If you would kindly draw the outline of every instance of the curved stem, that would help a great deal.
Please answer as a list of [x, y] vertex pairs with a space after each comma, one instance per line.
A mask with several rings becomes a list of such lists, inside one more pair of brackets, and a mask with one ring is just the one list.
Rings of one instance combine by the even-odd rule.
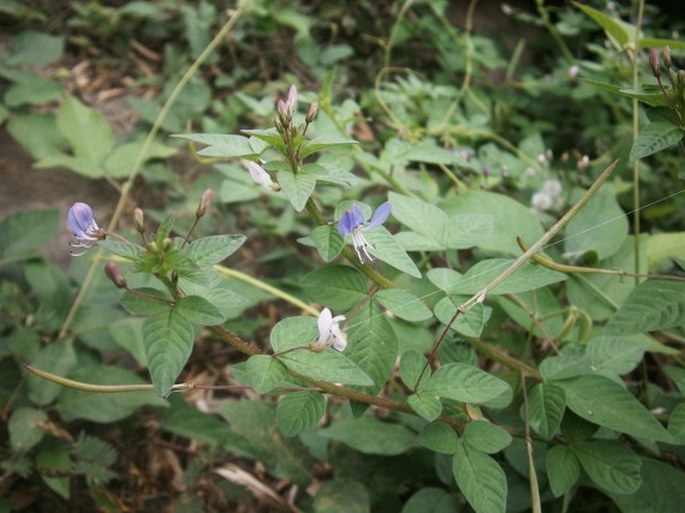
[[[121, 188], [119, 199], [106, 232], [112, 232], [117, 225], [127, 202], [129, 193], [153, 142], [162, 124], [176, 100], [187, 83], [235, 25], [238, 20], [251, 5], [251, 0], [239, 2], [238, 8], [233, 12], [228, 20], [184, 74], [165, 102], [146, 138], [135, 160], [128, 178]], [[97, 258], [94, 259], [90, 266], [78, 293], [63, 323], [58, 336], [60, 339], [65, 337], [70, 326], [90, 287], [95, 275]], [[102, 251], [98, 249], [95, 258]]]

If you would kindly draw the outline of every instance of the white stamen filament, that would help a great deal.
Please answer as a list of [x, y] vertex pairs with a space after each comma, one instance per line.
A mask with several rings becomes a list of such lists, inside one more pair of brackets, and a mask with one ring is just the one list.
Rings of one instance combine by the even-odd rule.
[[372, 261], [375, 259], [369, 253], [367, 248], [372, 247], [372, 246], [365, 238], [361, 232], [361, 228], [356, 228], [351, 232], [351, 236], [354, 248], [359, 259], [361, 263], [364, 263], [364, 257], [366, 257], [370, 263]]

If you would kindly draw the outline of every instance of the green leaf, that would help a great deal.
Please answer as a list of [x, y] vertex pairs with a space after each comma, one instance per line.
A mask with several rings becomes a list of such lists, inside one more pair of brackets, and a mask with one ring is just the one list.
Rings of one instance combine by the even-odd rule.
[[419, 434], [419, 442], [425, 447], [435, 452], [443, 454], [456, 454], [458, 443], [458, 437], [453, 428], [442, 422], [437, 421], [429, 424], [424, 427]]
[[269, 129], [247, 129], [241, 130], [242, 132], [267, 143], [276, 149], [285, 150], [285, 147], [282, 141], [281, 137], [276, 128], [271, 128]]
[[553, 384], [562, 388], [566, 395], [567, 407], [582, 418], [590, 422], [634, 437], [672, 443], [671, 436], [646, 408], [629, 392], [620, 385], [608, 378], [600, 375], [587, 375], [571, 379], [558, 381]]
[[210, 326], [219, 324], [223, 322], [224, 317], [221, 313], [213, 304], [203, 297], [194, 295], [184, 297], [177, 301], [174, 307], [177, 313], [181, 315], [194, 324], [198, 324], [204, 326]]
[[308, 156], [325, 149], [340, 146], [345, 146], [359, 143], [353, 139], [349, 139], [337, 136], [320, 136], [304, 142], [301, 146], [299, 151], [300, 157], [304, 159]]
[[[531, 263], [526, 263], [503, 282], [488, 291], [488, 295], [519, 293], [532, 290], [568, 279], [566, 275]], [[470, 268], [459, 283], [454, 288], [454, 292], [461, 294], [476, 294], [483, 290], [491, 281], [507, 269], [514, 260], [500, 258], [482, 260]]]
[[625, 446], [618, 442], [610, 440], [598, 440], [584, 443], [573, 448], [575, 454], [580, 462], [583, 469], [594, 483], [608, 492], [619, 494], [629, 494], [634, 492], [640, 487], [642, 480], [640, 472], [641, 462], [637, 455]]
[[265, 466], [268, 472], [278, 478], [287, 478], [302, 486], [306, 486], [311, 480], [311, 470], [314, 465], [308, 451], [296, 436], [285, 440], [278, 430], [275, 420], [275, 405], [257, 400], [241, 400], [228, 403], [221, 408], [220, 413], [228, 420], [231, 430], [245, 439], [251, 447], [255, 455], [253, 459], [259, 459]]
[[[32, 366], [51, 373], [65, 377], [76, 364], [76, 355], [74, 351], [72, 340], [63, 340], [52, 341], [50, 344], [42, 348], [31, 361]], [[32, 374], [27, 377], [29, 392], [29, 397], [33, 403], [41, 406], [49, 404], [55, 400], [65, 388], [56, 383], [50, 382]]]
[[521, 251], [516, 241], [517, 234], [530, 245], [542, 236], [543, 230], [539, 222], [533, 215], [529, 208], [506, 195], [483, 191], [473, 190], [465, 193], [456, 195], [442, 204], [442, 208], [448, 217], [464, 214], [480, 214], [494, 217], [492, 232], [488, 238], [478, 243], [478, 247], [486, 250], [499, 252], [511, 255], [519, 255]]
[[59, 211], [55, 209], [23, 211], [12, 214], [0, 221], [0, 256], [4, 258], [19, 259], [34, 255], [43, 245], [57, 236], [59, 229]]
[[429, 203], [417, 198], [410, 198], [393, 192], [389, 192], [388, 196], [392, 206], [392, 213], [395, 218], [415, 232], [426, 236], [439, 245], [443, 245], [445, 237], [444, 234], [447, 223], [447, 215], [439, 208]]
[[382, 225], [365, 232], [364, 236], [371, 245], [368, 252], [373, 256], [393, 267], [410, 275], [416, 278], [421, 278], [421, 273], [407, 253], [394, 237]]
[[38, 161], [61, 152], [64, 142], [64, 138], [57, 128], [56, 120], [53, 114], [35, 113], [29, 113], [27, 114], [17, 114], [12, 117], [7, 124], [7, 129], [13, 138], [18, 142]]
[[7, 107], [16, 108], [25, 105], [40, 105], [54, 101], [59, 100], [63, 93], [63, 89], [62, 85], [48, 78], [38, 74], [30, 73], [26, 79], [15, 83], [10, 86], [4, 96], [4, 102]]
[[325, 262], [329, 262], [335, 259], [341, 251], [345, 244], [344, 240], [337, 230], [330, 226], [326, 225], [316, 227], [311, 233], [311, 238], [320, 256]]
[[505, 473], [497, 462], [491, 457], [465, 443], [460, 440], [455, 454], [452, 460], [452, 471], [457, 484], [467, 500], [476, 513], [504, 513], [506, 509], [507, 485]]
[[284, 318], [276, 324], [271, 331], [270, 336], [270, 342], [272, 347], [275, 352], [282, 352], [298, 346], [305, 346], [314, 342], [318, 336], [317, 320], [312, 317], [297, 316]]
[[370, 386], [374, 384], [373, 380], [353, 361], [345, 355], [332, 349], [327, 349], [322, 352], [313, 352], [306, 349], [302, 349], [283, 354], [277, 358], [289, 369], [301, 375], [318, 380], [322, 380], [349, 385]]
[[[120, 177], [124, 178], [129, 176], [141, 152], [145, 146], [145, 140], [140, 140], [127, 143], [117, 146], [107, 157], [104, 164], [105, 172], [108, 177]], [[147, 162], [154, 159], [165, 159], [174, 155], [178, 152], [178, 148], [165, 145], [157, 141], [153, 141], [147, 148], [144, 157], [143, 163]]]
[[35, 455], [35, 463], [37, 467], [41, 469], [41, 478], [49, 488], [65, 499], [69, 501], [71, 488], [71, 477], [53, 477], [56, 476], [67, 476], [73, 472], [73, 464], [68, 452], [64, 444], [51, 444], [41, 447], [39, 452]]
[[[134, 413], [141, 406], [148, 405], [160, 407], [165, 407], [167, 403], [155, 395], [153, 391], [122, 392], [101, 394], [65, 388], [58, 401], [58, 405], [61, 417], [67, 422], [78, 419], [82, 419], [102, 423], [110, 423], [118, 421]], [[87, 383], [107, 385], [142, 384], [146, 382], [134, 373], [121, 368], [102, 365], [89, 365], [77, 369], [68, 375], [70, 379]]]
[[47, 66], [54, 63], [60, 59], [64, 51], [64, 37], [60, 36], [55, 36], [42, 32], [31, 30], [25, 30], [12, 38], [10, 45], [10, 54], [6, 61], [10, 65], [28, 65], [38, 67]]
[[[568, 224], [565, 230], [564, 247], [565, 255], [576, 258], [592, 251], [596, 254], [598, 259], [602, 260], [611, 256], [618, 252], [626, 240], [628, 229], [628, 221], [617, 201], [614, 193], [608, 188], [602, 188], [591, 198], [585, 206]], [[571, 203], [578, 201], [582, 192], [577, 189], [573, 193]]]
[[[619, 277], [602, 274], [585, 274], [582, 279], [570, 279], [566, 281], [565, 287], [569, 304], [583, 305], [583, 310], [589, 313], [593, 320], [604, 321], [608, 319], [615, 313], [616, 309], [613, 305], [621, 305], [634, 288], [635, 284], [634, 280], [619, 279]], [[635, 269], [636, 250], [635, 246], [636, 238], [630, 235], [625, 241], [620, 250], [609, 258], [598, 263], [597, 266], [606, 269]], [[647, 237], [642, 234], [639, 245], [640, 273], [648, 273], [646, 250]], [[597, 292], [601, 290], [601, 295]]]
[[369, 303], [361, 309], [355, 318], [354, 326], [349, 329], [348, 338], [349, 343], [345, 354], [353, 361], [372, 379], [375, 384], [374, 390], [380, 390], [386, 383], [393, 369], [398, 353], [398, 347], [397, 336], [387, 320], [372, 303]]
[[150, 317], [145, 320], [143, 327], [144, 340], [148, 365], [155, 389], [160, 396], [164, 397], [168, 394], [182, 370], [190, 355], [194, 340], [194, 332], [191, 323], [175, 309], [171, 309], [167, 312]]
[[57, 114], [57, 126], [73, 148], [74, 156], [84, 161], [90, 168], [90, 172], [86, 174], [91, 177], [100, 177], [103, 173], [102, 165], [106, 157], [112, 150], [114, 146], [114, 137], [110, 125], [102, 114], [93, 109], [86, 107], [71, 96], [67, 96], [61, 106]]
[[363, 454], [370, 454], [390, 456], [402, 454], [416, 446], [416, 435], [404, 426], [394, 423], [382, 421], [369, 414], [365, 414], [359, 418], [340, 420], [333, 423], [330, 427], [319, 430], [318, 435], [324, 438], [342, 442]]
[[609, 494], [622, 513], [670, 513], [679, 512], [685, 502], [685, 476], [681, 470], [665, 463], [651, 459], [643, 458], [641, 472], [642, 484], [635, 493], [629, 495]]
[[333, 480], [325, 482], [321, 488], [317, 491], [313, 501], [313, 508], [312, 513], [371, 513], [371, 501], [367, 488], [361, 483], [356, 481], [342, 480]]
[[[491, 313], [491, 309], [479, 303], [477, 303], [463, 314], [460, 313], [456, 318], [456, 321], [451, 324], [450, 329], [466, 336], [477, 337], [481, 334], [484, 326]], [[447, 297], [440, 300], [434, 307], [434, 314], [443, 324], [448, 325], [455, 315], [459, 307], [451, 297]]]
[[447, 294], [452, 294], [455, 287], [463, 277], [463, 275], [449, 268], [434, 268], [429, 270], [426, 274], [430, 282]]
[[679, 403], [672, 411], [669, 417], [668, 430], [677, 444], [685, 445], [685, 403]]
[[566, 446], [558, 445], [550, 448], [546, 456], [546, 468], [551, 490], [555, 497], [560, 497], [569, 491], [578, 480], [580, 476], [580, 465], [572, 449]]
[[[401, 355], [400, 364], [400, 376], [405, 385], [412, 390], [416, 388], [419, 377], [426, 363], [426, 359], [422, 353], [414, 349], [410, 349]], [[428, 371], [423, 375], [428, 377]]]
[[279, 401], [276, 412], [276, 416], [279, 428], [282, 434], [287, 437], [294, 436], [302, 432], [315, 426], [324, 414], [326, 406], [326, 398], [322, 393], [314, 391], [308, 391], [307, 390], [287, 394]]
[[352, 267], [340, 265], [329, 265], [316, 270], [308, 274], [301, 280], [301, 284], [305, 291], [313, 300], [334, 310], [346, 310], [360, 303], [367, 296], [367, 289], [365, 279], [361, 273]]
[[286, 368], [279, 360], [268, 355], [252, 355], [243, 365], [243, 369], [248, 380], [247, 384], [253, 388], [257, 393], [262, 394], [268, 393], [281, 383], [287, 376], [287, 372]]
[[45, 424], [48, 420], [48, 416], [44, 411], [27, 407], [21, 407], [14, 410], [11, 415], [7, 424], [11, 446], [14, 451], [21, 452], [27, 452], [33, 447], [41, 441], [46, 433], [46, 429], [40, 427], [39, 424]]
[[433, 421], [439, 417], [442, 412], [442, 405], [439, 399], [435, 395], [417, 393], [407, 397], [407, 404], [411, 407], [413, 411], [426, 420]]
[[685, 283], [659, 280], [647, 280], [635, 287], [623, 304], [608, 322], [605, 331], [606, 335], [621, 335], [668, 329], [685, 324]]
[[644, 158], [676, 144], [682, 140], [684, 133], [680, 127], [666, 122], [654, 122], [645, 126], [633, 144], [630, 154], [630, 162]]
[[96, 242], [98, 246], [115, 255], [123, 257], [130, 260], [135, 260], [145, 253], [145, 248], [137, 244], [115, 240], [105, 240]]
[[375, 294], [374, 299], [396, 316], [402, 319], [412, 322], [423, 321], [432, 318], [432, 313], [419, 298], [408, 292], [400, 289], [383, 289]]
[[303, 210], [310, 196], [314, 190], [316, 182], [316, 175], [302, 172], [295, 174], [288, 170], [281, 170], [277, 172], [277, 180], [284, 193], [297, 212], [299, 212]]
[[592, 373], [592, 363], [588, 357], [583, 354], [566, 351], [556, 356], [552, 356], [545, 358], [540, 365], [540, 372], [545, 380], [550, 381], [564, 379]]
[[427, 487], [419, 489], [405, 504], [400, 513], [423, 513], [427, 512], [436, 513], [455, 513], [455, 504], [458, 502], [456, 498], [440, 488]]
[[198, 151], [198, 155], [205, 157], [220, 158], [257, 158], [262, 153], [257, 153], [250, 142], [248, 138], [236, 135], [209, 134], [204, 135], [223, 135], [224, 138], [231, 138]]
[[553, 437], [559, 428], [563, 417], [566, 401], [564, 391], [558, 387], [554, 385], [546, 383], [538, 383], [529, 391], [529, 419], [531, 427], [543, 438], [547, 440]]
[[594, 8], [576, 2], [572, 3], [596, 22], [599, 26], [603, 28], [609, 37], [619, 50], [634, 40], [635, 27], [627, 24]]
[[494, 217], [489, 214], [460, 214], [449, 218], [445, 227], [444, 237], [443, 241], [446, 248], [453, 249], [467, 249], [475, 246], [479, 246], [490, 238], [493, 232], [494, 226]]
[[448, 398], [467, 403], [483, 403], [495, 398], [509, 390], [509, 385], [504, 381], [480, 369], [461, 363], [450, 363], [439, 368], [431, 378], [422, 382], [418, 392], [425, 393], [430, 393], [440, 397]]
[[126, 317], [111, 323], [109, 331], [110, 335], [118, 345], [133, 357], [142, 367], [147, 367], [147, 363], [142, 331], [142, 326], [144, 319], [140, 317]]
[[489, 454], [493, 454], [503, 450], [512, 442], [512, 436], [504, 429], [486, 420], [476, 420], [468, 423], [462, 436], [463, 441], [475, 449]]
[[145, 287], [133, 290], [145, 295], [159, 298], [161, 301], [157, 301], [147, 297], [142, 297], [138, 295], [127, 292], [123, 295], [120, 301], [122, 306], [132, 315], [154, 315], [161, 314], [168, 311], [170, 307], [171, 297], [165, 292], [158, 289]]
[[619, 375], [627, 374], [634, 369], [643, 358], [645, 351], [645, 341], [641, 336], [621, 337], [602, 336], [593, 338], [588, 342], [586, 349], [586, 353], [591, 361], [594, 368], [599, 372], [604, 372]]

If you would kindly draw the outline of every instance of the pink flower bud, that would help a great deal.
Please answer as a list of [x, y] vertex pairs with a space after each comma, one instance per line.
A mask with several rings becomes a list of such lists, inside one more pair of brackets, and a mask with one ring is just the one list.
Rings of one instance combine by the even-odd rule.
[[213, 190], [208, 188], [204, 191], [202, 195], [196, 211], [196, 217], [201, 217], [205, 215], [209, 205], [213, 197]]
[[116, 263], [112, 261], [108, 261], [105, 266], [105, 273], [109, 279], [113, 282], [116, 287], [124, 289], [127, 288], [127, 284], [123, 276], [119, 267]]

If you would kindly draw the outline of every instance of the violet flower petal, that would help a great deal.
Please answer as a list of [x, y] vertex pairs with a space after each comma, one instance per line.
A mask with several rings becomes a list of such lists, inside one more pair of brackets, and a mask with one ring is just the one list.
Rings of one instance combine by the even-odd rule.
[[385, 202], [378, 207], [374, 213], [367, 227], [368, 228], [372, 228], [377, 227], [383, 224], [388, 218], [391, 212], [392, 208], [390, 202]]

